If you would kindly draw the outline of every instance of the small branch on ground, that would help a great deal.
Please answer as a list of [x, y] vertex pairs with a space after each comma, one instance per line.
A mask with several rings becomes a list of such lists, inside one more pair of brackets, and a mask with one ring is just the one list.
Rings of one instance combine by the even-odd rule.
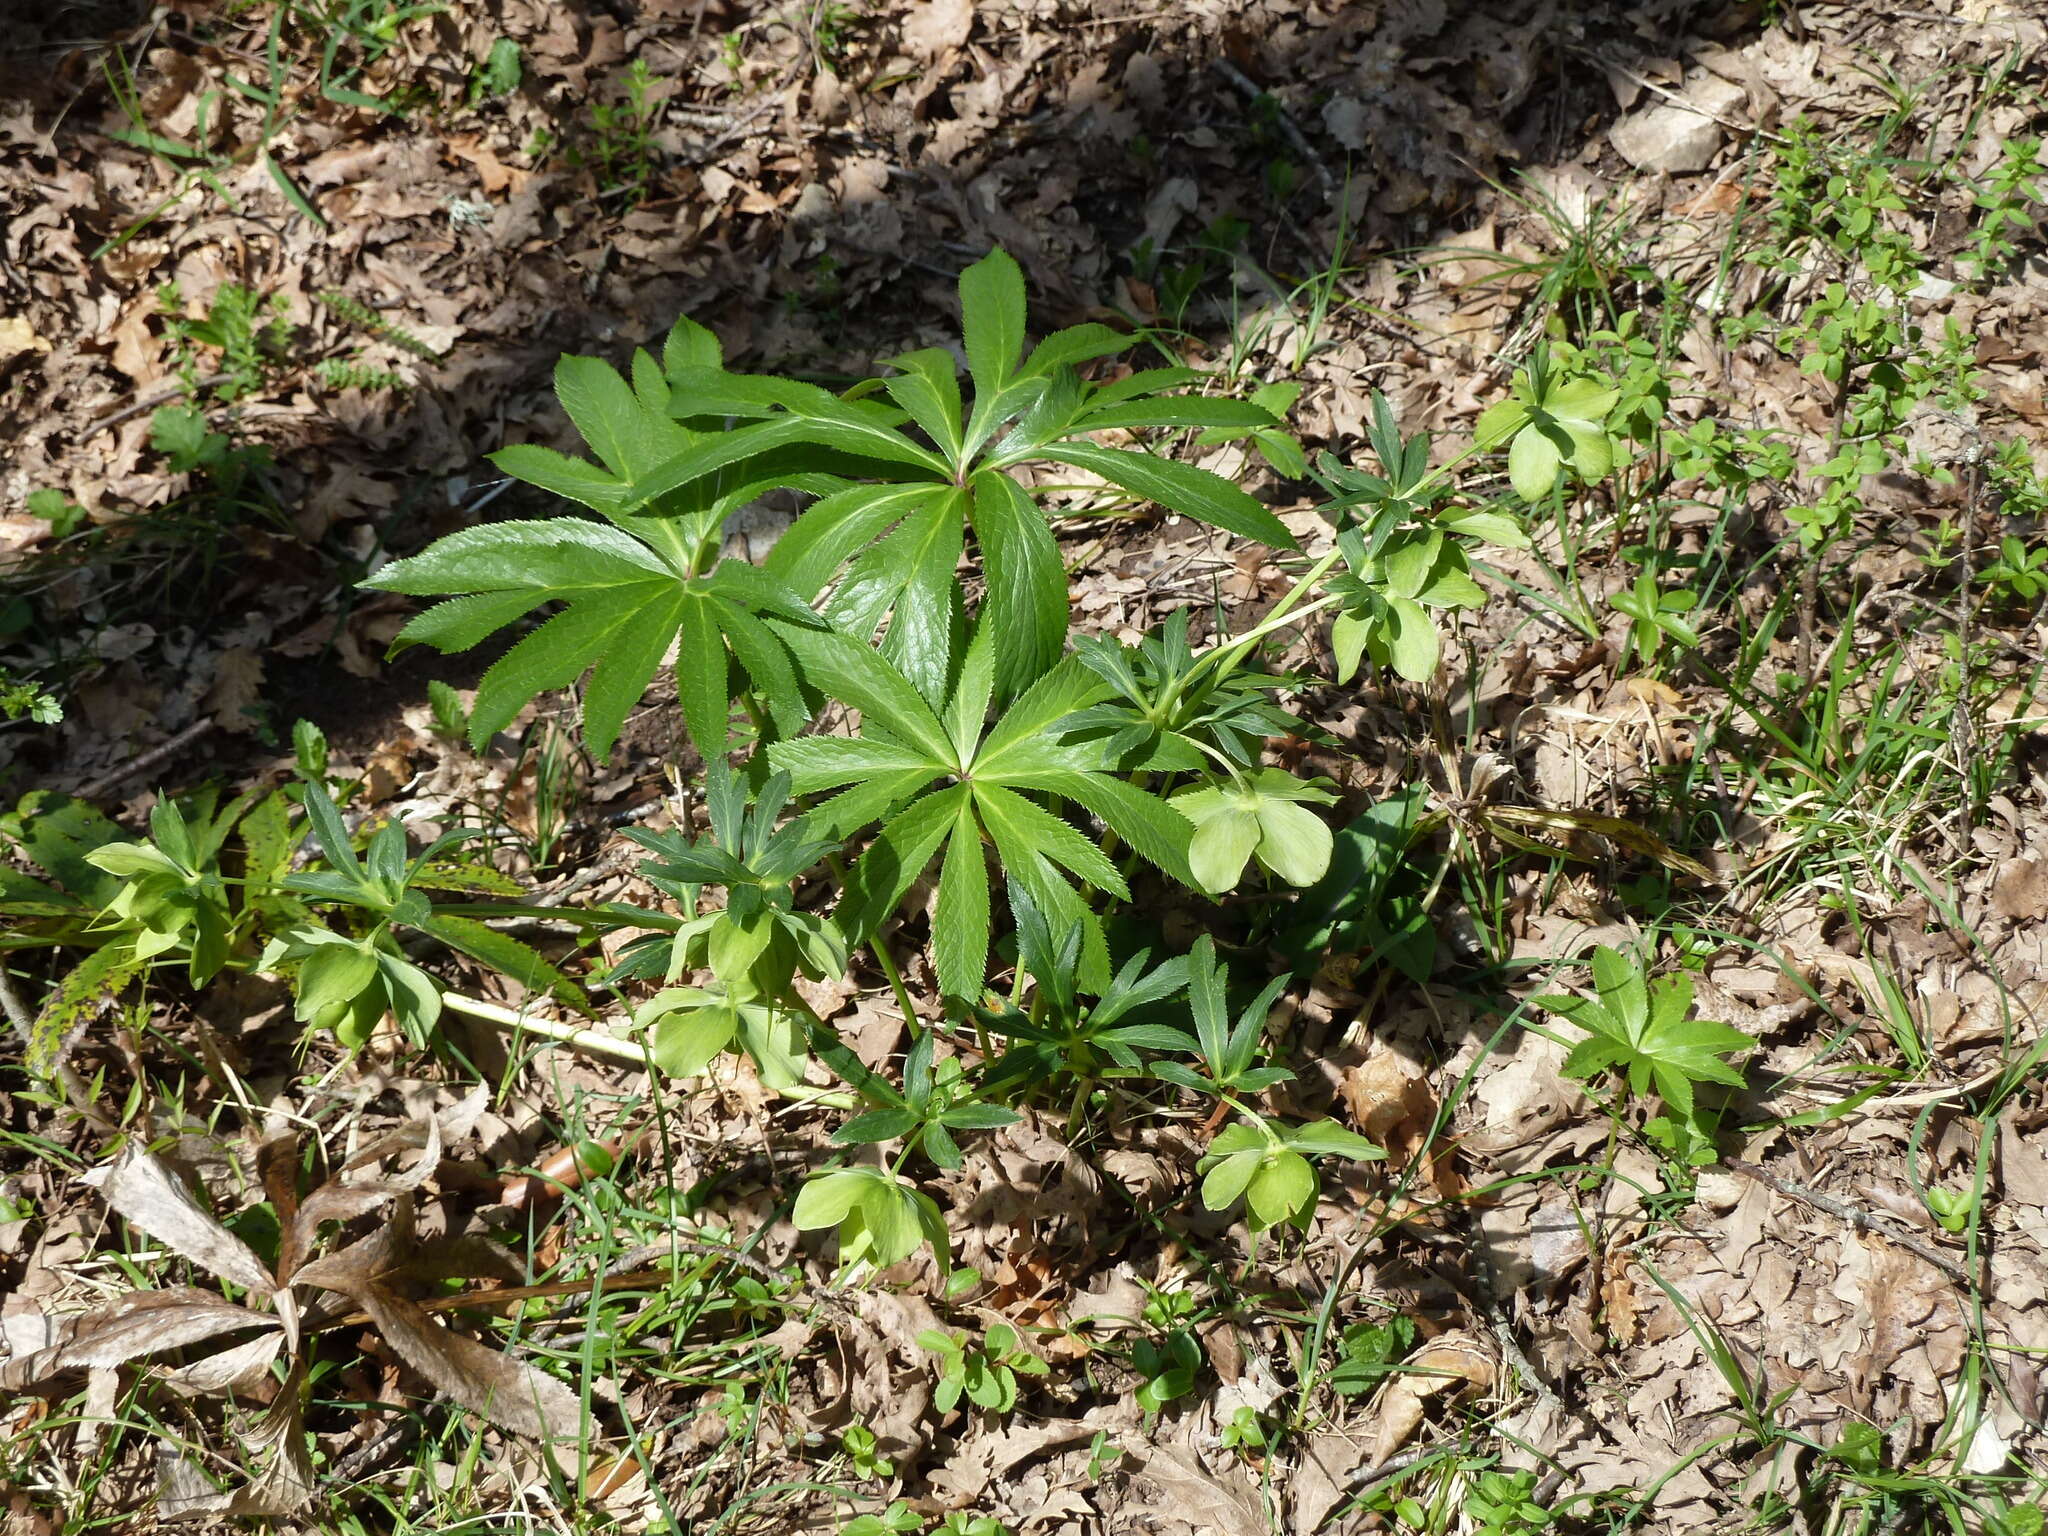
[[1726, 1167], [1778, 1192], [1834, 1217], [1859, 1230], [1871, 1233], [1908, 1250], [1932, 1265], [1957, 1284], [1970, 1288], [1974, 1282], [1965, 1270], [1927, 1243], [1893, 1228], [1876, 1213], [1865, 1211], [1784, 1178], [1744, 1159], [1725, 1159]]
[[76, 798], [89, 801], [98, 799], [136, 775], [146, 772], [175, 757], [215, 728], [213, 717], [204, 717], [165, 741], [92, 781], [78, 791]]

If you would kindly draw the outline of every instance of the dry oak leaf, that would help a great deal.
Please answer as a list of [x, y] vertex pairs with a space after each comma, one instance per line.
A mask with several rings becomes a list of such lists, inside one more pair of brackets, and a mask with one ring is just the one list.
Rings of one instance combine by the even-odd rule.
[[926, 0], [925, 4], [913, 7], [901, 27], [901, 39], [913, 55], [928, 60], [963, 45], [971, 32], [975, 17], [974, 0]]

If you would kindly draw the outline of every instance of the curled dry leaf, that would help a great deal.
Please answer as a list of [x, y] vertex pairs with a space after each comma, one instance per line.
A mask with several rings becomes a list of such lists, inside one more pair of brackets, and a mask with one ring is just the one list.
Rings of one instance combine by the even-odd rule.
[[1389, 1378], [1375, 1399], [1378, 1425], [1367, 1463], [1380, 1466], [1393, 1457], [1421, 1424], [1428, 1402], [1447, 1391], [1462, 1392], [1467, 1386], [1488, 1387], [1496, 1377], [1492, 1354], [1472, 1335], [1456, 1329], [1431, 1341], [1405, 1362], [1399, 1373]]
[[258, 1313], [203, 1290], [184, 1287], [131, 1293], [102, 1308], [60, 1322], [56, 1343], [0, 1364], [0, 1391], [18, 1391], [64, 1371], [114, 1367], [155, 1352], [180, 1347], [246, 1328], [276, 1329], [279, 1319]]
[[270, 1381], [269, 1371], [283, 1344], [281, 1333], [271, 1330], [253, 1339], [206, 1356], [186, 1366], [165, 1370], [158, 1379], [182, 1397], [252, 1392]]
[[[476, 1274], [487, 1260], [481, 1246], [458, 1240], [414, 1252], [412, 1202], [408, 1193], [395, 1198], [391, 1219], [345, 1249], [310, 1261], [297, 1271], [292, 1282], [340, 1292], [357, 1301], [396, 1354], [454, 1401], [508, 1430], [542, 1439], [576, 1438], [583, 1423], [578, 1395], [554, 1377], [440, 1325], [393, 1287], [399, 1280], [457, 1272]], [[312, 1209], [317, 1193], [304, 1208]]]

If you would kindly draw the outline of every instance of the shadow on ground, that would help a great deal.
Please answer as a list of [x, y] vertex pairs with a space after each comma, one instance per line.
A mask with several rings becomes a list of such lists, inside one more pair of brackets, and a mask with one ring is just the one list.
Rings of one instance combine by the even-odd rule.
[[[1325, 25], [1280, 5], [1158, 11], [1085, 6], [1043, 23], [969, 6], [873, 7], [827, 38], [735, 5], [575, 7], [505, 0], [422, 22], [411, 68], [380, 77], [417, 98], [408, 115], [357, 112], [306, 94], [285, 134], [213, 145], [239, 214], [202, 185], [150, 220], [150, 193], [180, 163], [115, 140], [128, 79], [165, 132], [196, 142], [194, 97], [250, 63], [263, 19], [225, 5], [67, 6], [17, 32], [0, 74], [20, 87], [0, 195], [13, 222], [0, 306], [27, 318], [50, 349], [0, 363], [0, 429], [23, 446], [7, 499], [53, 484], [109, 525], [40, 554], [10, 577], [0, 655], [19, 670], [63, 656], [76, 702], [65, 728], [0, 746], [12, 778], [83, 782], [212, 713], [225, 727], [175, 765], [183, 781], [268, 753], [301, 713], [349, 748], [367, 749], [434, 675], [468, 683], [486, 657], [378, 659], [403, 609], [349, 587], [382, 552], [405, 554], [472, 518], [547, 514], [521, 487], [497, 496], [484, 452], [522, 437], [573, 445], [544, 390], [554, 356], [584, 350], [616, 360], [687, 312], [719, 329], [737, 363], [839, 378], [951, 332], [953, 275], [995, 244], [1026, 265], [1039, 327], [1091, 317], [1177, 328], [1216, 354], [1238, 316], [1336, 263], [1428, 242], [1515, 167], [1576, 158], [1612, 118], [1615, 98], [1594, 56], [1634, 68], [1749, 23], [1756, 6], [1563, 4], [1548, 0], [1344, 9]], [[300, 349], [347, 346], [349, 330], [319, 296], [338, 290], [402, 329], [448, 332], [453, 343], [406, 394], [323, 389], [294, 355], [249, 402], [211, 406], [208, 423], [268, 450], [260, 475], [187, 528], [201, 480], [167, 486], [137, 407], [167, 388], [123, 377], [124, 346], [164, 358], [150, 294], [176, 276], [190, 306], [228, 282], [286, 296]], [[638, 205], [606, 182], [589, 114], [636, 58], [674, 87], [656, 118]], [[468, 102], [462, 82], [498, 36], [521, 47], [525, 79], [503, 102]], [[325, 231], [291, 209], [249, 164], [260, 149], [324, 215]], [[252, 679], [227, 689], [194, 674], [237, 648]], [[745, 88], [712, 83], [735, 37]], [[310, 59], [319, 41], [295, 17], [280, 36]], [[552, 156], [521, 155], [520, 134], [554, 134]]]

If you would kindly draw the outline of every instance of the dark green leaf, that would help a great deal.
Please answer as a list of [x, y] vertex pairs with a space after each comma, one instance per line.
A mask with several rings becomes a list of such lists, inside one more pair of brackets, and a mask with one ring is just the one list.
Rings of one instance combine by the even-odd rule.
[[979, 622], [1003, 638], [997, 653], [996, 686], [999, 697], [1012, 699], [1057, 662], [1069, 625], [1066, 572], [1058, 546], [1040, 511], [1007, 474], [986, 470], [972, 481], [972, 519], [984, 558], [987, 592]]
[[1294, 538], [1271, 511], [1228, 480], [1195, 466], [1154, 456], [1078, 443], [1064, 443], [1042, 449], [1042, 455], [1089, 471], [1130, 492], [1225, 531], [1283, 550], [1297, 549]]

